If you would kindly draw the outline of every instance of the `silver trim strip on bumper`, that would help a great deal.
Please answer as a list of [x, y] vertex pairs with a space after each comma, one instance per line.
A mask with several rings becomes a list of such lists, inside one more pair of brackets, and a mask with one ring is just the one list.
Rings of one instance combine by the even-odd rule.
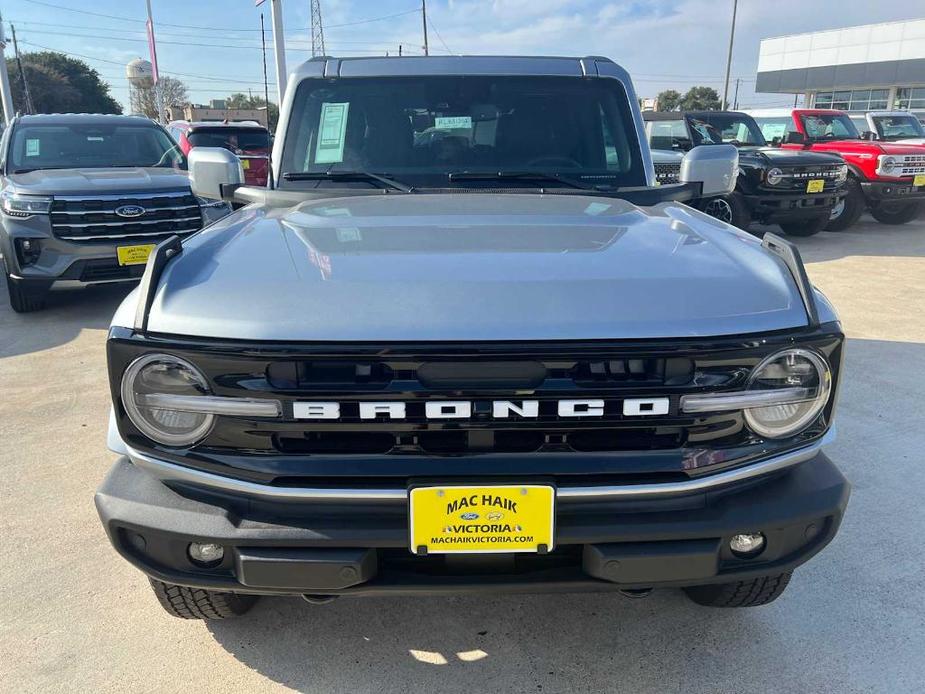
[[[186, 467], [155, 458], [126, 446], [128, 456], [133, 463], [162, 481], [183, 483], [202, 488], [209, 488], [264, 500], [299, 502], [349, 502], [370, 501], [394, 503], [405, 503], [408, 493], [405, 488], [383, 488], [375, 489], [278, 487], [235, 479]], [[705, 491], [779, 471], [814, 458], [822, 447], [835, 440], [835, 429], [831, 429], [818, 440], [802, 448], [733, 469], [684, 481], [663, 483], [566, 487], [557, 488], [556, 497], [558, 502], [575, 503], [678, 496]]]

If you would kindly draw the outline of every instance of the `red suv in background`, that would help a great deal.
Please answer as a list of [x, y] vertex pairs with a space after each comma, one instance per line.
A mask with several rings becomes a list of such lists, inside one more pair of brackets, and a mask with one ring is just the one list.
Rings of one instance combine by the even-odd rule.
[[925, 146], [874, 141], [863, 139], [848, 114], [842, 111], [821, 109], [767, 109], [749, 111], [761, 127], [764, 137], [784, 148], [836, 153], [843, 157], [849, 168], [848, 193], [842, 204], [834, 207], [827, 230], [840, 231], [852, 225], [867, 208], [877, 221], [887, 224], [904, 224], [918, 217], [925, 208]]
[[270, 152], [271, 148], [269, 131], [257, 122], [198, 122], [174, 121], [169, 124], [168, 129], [186, 156], [194, 147], [220, 147], [230, 150], [241, 159], [246, 185], [266, 186], [268, 177]]

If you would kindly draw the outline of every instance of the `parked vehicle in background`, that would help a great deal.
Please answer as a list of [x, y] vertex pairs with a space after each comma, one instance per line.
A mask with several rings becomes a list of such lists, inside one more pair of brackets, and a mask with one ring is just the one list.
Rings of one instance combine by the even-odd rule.
[[[304, 595], [313, 601], [349, 595], [559, 590], [648, 591], [655, 587], [682, 587], [699, 604], [725, 608], [766, 604], [783, 593], [793, 571], [833, 539], [848, 500], [849, 484], [820, 449], [829, 440], [841, 370], [843, 334], [831, 304], [809, 284], [796, 247], [770, 233], [762, 241], [677, 201], [728, 194], [734, 188], [739, 156], [733, 146], [696, 147], [683, 156], [680, 184], [658, 186], [630, 76], [606, 58], [442, 56], [311, 60], [293, 71], [283, 106], [269, 187], [242, 187], [236, 157], [225, 149], [194, 148], [189, 163], [197, 193], [248, 205], [200, 235], [159, 245], [144, 282], [116, 311], [106, 346], [113, 404], [109, 443], [121, 456], [95, 496], [109, 539], [123, 557], [146, 573], [163, 608], [178, 618], [222, 618], [244, 613], [260, 595]], [[453, 130], [452, 141], [427, 133]]]
[[264, 186], [267, 184], [271, 146], [270, 132], [257, 122], [231, 122], [227, 123], [174, 121], [168, 125], [168, 130], [177, 142], [186, 156], [194, 147], [219, 147], [229, 150], [241, 159], [246, 185]]
[[148, 119], [128, 116], [65, 114], [20, 116], [13, 120], [0, 141], [0, 242], [10, 303], [17, 313], [42, 309], [46, 295], [53, 287], [139, 279], [153, 245], [172, 235], [187, 236], [231, 211], [228, 203], [195, 197], [190, 190], [186, 158], [162, 127]]
[[649, 144], [654, 153], [660, 151], [685, 152], [699, 146], [733, 143], [739, 151], [739, 174], [735, 190], [728, 195], [697, 202], [699, 209], [745, 230], [753, 222], [764, 224], [778, 224], [787, 235], [807, 236], [817, 233], [828, 223], [832, 212], [841, 203], [846, 193], [847, 167], [839, 155], [808, 152], [790, 152], [768, 146], [758, 126], [750, 116], [740, 112], [705, 111], [701, 112], [643, 112]]
[[843, 207], [836, 208], [826, 229], [840, 232], [852, 225], [867, 208], [877, 221], [887, 224], [904, 224], [918, 217], [925, 208], [925, 148], [914, 145], [864, 140], [848, 114], [842, 111], [819, 109], [766, 109], [749, 111], [759, 124], [766, 139], [779, 144], [783, 149], [836, 153], [842, 156], [849, 167], [848, 187]]
[[[655, 174], [655, 178], [657, 185], [672, 185], [680, 182], [681, 165], [684, 158], [684, 153], [671, 151], [652, 149], [651, 153]], [[696, 206], [696, 202], [692, 200], [691, 204]]]
[[872, 133], [873, 139], [902, 144], [925, 145], [925, 127], [915, 115], [907, 111], [873, 111], [860, 115], [852, 115], [851, 118], [863, 137], [868, 133]]

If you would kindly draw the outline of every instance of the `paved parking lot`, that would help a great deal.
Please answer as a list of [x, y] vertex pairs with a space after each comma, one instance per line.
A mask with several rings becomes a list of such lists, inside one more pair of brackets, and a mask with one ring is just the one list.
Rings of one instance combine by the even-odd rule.
[[246, 618], [213, 624], [175, 620], [161, 611], [142, 576], [109, 548], [91, 500], [113, 457], [104, 447], [108, 404], [103, 348], [108, 320], [126, 290], [109, 288], [55, 295], [47, 312], [19, 317], [9, 310], [4, 288], [0, 289], [0, 690], [14, 692], [88, 691], [101, 692], [181, 691], [432, 692], [919, 692], [925, 679], [925, 566], [917, 541], [924, 532], [925, 443], [925, 221], [891, 229], [868, 220], [843, 234], [824, 233], [800, 242], [812, 278], [838, 306], [850, 338], [847, 373], [839, 407], [839, 440], [828, 450], [853, 482], [854, 493], [842, 531], [831, 547], [797, 573], [784, 599], [761, 609], [724, 611], [699, 608], [674, 591], [661, 591], [642, 601], [603, 595], [342, 600], [319, 608], [295, 599], [263, 600]]

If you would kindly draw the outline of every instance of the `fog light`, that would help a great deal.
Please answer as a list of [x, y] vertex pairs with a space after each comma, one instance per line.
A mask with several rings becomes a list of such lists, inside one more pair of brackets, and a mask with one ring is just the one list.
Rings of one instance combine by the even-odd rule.
[[212, 543], [191, 543], [188, 549], [189, 556], [193, 562], [202, 565], [214, 565], [221, 561], [224, 555], [224, 549], [221, 545]]
[[731, 539], [729, 544], [730, 548], [734, 554], [742, 556], [753, 556], [757, 554], [764, 548], [765, 542], [765, 537], [760, 533], [746, 533], [734, 535]]

